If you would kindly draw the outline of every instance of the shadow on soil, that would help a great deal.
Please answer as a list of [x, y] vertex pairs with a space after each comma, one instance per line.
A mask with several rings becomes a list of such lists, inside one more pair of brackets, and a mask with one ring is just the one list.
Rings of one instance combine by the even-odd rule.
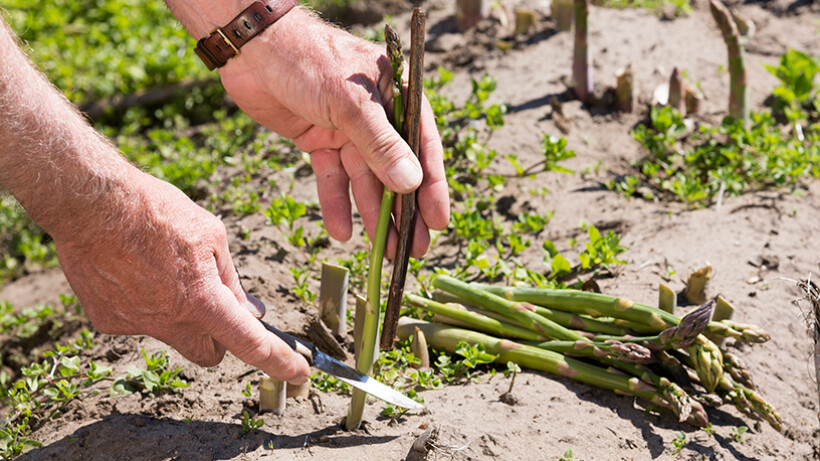
[[260, 428], [244, 435], [239, 424], [201, 421], [188, 421], [137, 415], [111, 414], [104, 419], [79, 428], [73, 433], [44, 447], [32, 450], [19, 457], [17, 461], [26, 461], [54, 459], [70, 459], [94, 461], [125, 460], [215, 460], [232, 459], [263, 447], [272, 455], [281, 449], [309, 449], [313, 445], [318, 444], [325, 448], [341, 448], [359, 445], [389, 443], [397, 436], [381, 437], [352, 434], [343, 431], [337, 426], [295, 436], [276, 435]]
[[[703, 440], [696, 436], [703, 432], [698, 428], [683, 422], [679, 422], [671, 413], [657, 414], [651, 414], [636, 406], [634, 398], [615, 394], [611, 392], [588, 386], [582, 383], [546, 375], [551, 378], [561, 382], [580, 399], [593, 402], [612, 411], [623, 419], [628, 421], [641, 432], [641, 437], [646, 443], [652, 460], [661, 457], [671, 446], [671, 440], [664, 440], [662, 436], [657, 433], [656, 428], [680, 431], [684, 431], [687, 435], [686, 449], [708, 456], [708, 459], [717, 459], [717, 454], [714, 446], [714, 442], [710, 442], [705, 434]], [[710, 423], [715, 427], [735, 427], [743, 425], [748, 425], [755, 421], [745, 421], [719, 409], [706, 407]], [[754, 458], [750, 458], [737, 451], [729, 439], [715, 434], [714, 439], [717, 444], [731, 452], [735, 459], [741, 461], [754, 461]]]

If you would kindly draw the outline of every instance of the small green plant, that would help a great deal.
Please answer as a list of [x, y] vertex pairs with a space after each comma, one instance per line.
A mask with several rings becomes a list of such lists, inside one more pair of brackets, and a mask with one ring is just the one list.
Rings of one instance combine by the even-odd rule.
[[820, 99], [818, 99], [817, 87], [814, 82], [816, 77], [820, 72], [820, 61], [807, 53], [801, 52], [790, 48], [781, 58], [778, 66], [765, 65], [768, 71], [774, 75], [780, 80], [781, 84], [772, 91], [777, 100], [775, 109], [782, 112], [791, 122], [810, 118], [808, 114], [813, 113], [815, 118], [820, 110]]
[[701, 430], [710, 436], [714, 436], [715, 432], [716, 434], [716, 430], [713, 426], [712, 423], [708, 423], [707, 426], [701, 428]]
[[687, 443], [687, 437], [685, 431], [681, 431], [672, 439], [673, 453], [675, 456], [679, 455], [684, 447]]
[[743, 441], [743, 435], [747, 432], [749, 428], [746, 426], [737, 426], [731, 430], [731, 436], [735, 443], [742, 443]]
[[339, 394], [348, 395], [351, 393], [351, 386], [345, 382], [341, 381], [334, 377], [323, 372], [319, 371], [310, 376], [311, 381], [314, 388], [321, 392], [331, 392]]
[[575, 458], [574, 459], [574, 454], [572, 448], [568, 448], [564, 453], [560, 459], [559, 457], [559, 461], [580, 461]]
[[241, 429], [243, 434], [247, 434], [265, 425], [264, 419], [260, 418], [253, 418], [249, 415], [248, 411], [243, 411], [242, 419], [241, 424]]
[[250, 382], [248, 382], [245, 387], [241, 392], [242, 395], [246, 397], [252, 397], [253, 395], [253, 390], [252, 386]]

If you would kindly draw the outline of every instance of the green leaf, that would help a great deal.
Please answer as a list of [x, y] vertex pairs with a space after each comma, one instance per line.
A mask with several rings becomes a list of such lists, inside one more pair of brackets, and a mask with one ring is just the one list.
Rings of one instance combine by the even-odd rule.
[[564, 256], [560, 254], [556, 254], [552, 260], [552, 271], [551, 278], [557, 278], [569, 273], [572, 271], [572, 267], [568, 260]]

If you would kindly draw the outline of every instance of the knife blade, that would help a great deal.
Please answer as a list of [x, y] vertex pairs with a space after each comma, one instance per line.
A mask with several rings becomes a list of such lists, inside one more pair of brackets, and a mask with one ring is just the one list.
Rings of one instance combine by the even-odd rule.
[[372, 378], [320, 351], [312, 344], [281, 331], [260, 319], [266, 329], [276, 335], [295, 351], [304, 356], [311, 365], [320, 370], [325, 372], [350, 385], [380, 399], [397, 406], [409, 409], [423, 409], [422, 405], [390, 387]]

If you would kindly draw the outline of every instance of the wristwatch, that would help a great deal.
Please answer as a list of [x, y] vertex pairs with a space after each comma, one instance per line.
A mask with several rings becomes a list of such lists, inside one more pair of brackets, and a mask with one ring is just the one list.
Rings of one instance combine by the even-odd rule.
[[224, 27], [215, 29], [209, 36], [199, 40], [194, 50], [210, 71], [228, 64], [228, 60], [240, 55], [240, 48], [286, 14], [297, 4], [297, 0], [278, 0], [266, 2], [256, 1], [243, 11], [228, 24]]

